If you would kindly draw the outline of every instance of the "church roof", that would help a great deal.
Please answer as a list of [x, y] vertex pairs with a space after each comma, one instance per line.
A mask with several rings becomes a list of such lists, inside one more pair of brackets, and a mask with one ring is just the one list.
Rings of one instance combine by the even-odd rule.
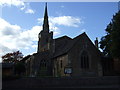
[[81, 41], [81, 39], [84, 39], [82, 38], [87, 37], [91, 43], [93, 47], [95, 47], [96, 51], [100, 54], [101, 52], [98, 50], [89, 38], [85, 32], [81, 34], [74, 38], [73, 39], [67, 36], [65, 36], [55, 39], [55, 52], [53, 57], [55, 58], [56, 57], [66, 54], [68, 52], [70, 52], [68, 51], [72, 49], [72, 46], [73, 48], [76, 43]]
[[32, 54], [35, 56], [35, 59], [39, 59], [40, 60], [44, 59], [48, 60], [51, 56], [50, 57], [49, 51], [43, 51], [45, 52], [40, 52]]
[[67, 51], [71, 48], [73, 43], [72, 44], [72, 39], [71, 38], [67, 36], [65, 36], [55, 39], [55, 50], [54, 57], [56, 57], [61, 55], [67, 53]]
[[55, 52], [54, 57], [55, 57], [65, 54], [73, 47], [76, 42], [77, 42], [78, 38], [79, 36], [79, 38], [83, 36], [85, 33], [83, 33], [78, 36], [74, 38], [73, 39], [67, 36], [65, 36], [55, 39]]
[[92, 42], [85, 32], [76, 37], [74, 39], [75, 42], [80, 41], [82, 40], [79, 40], [85, 38], [83, 37], [87, 37], [87, 38], [91, 44], [92, 46], [92, 48], [93, 46], [95, 50], [99, 55], [103, 55], [102, 54], [98, 48], [96, 48], [96, 47]]

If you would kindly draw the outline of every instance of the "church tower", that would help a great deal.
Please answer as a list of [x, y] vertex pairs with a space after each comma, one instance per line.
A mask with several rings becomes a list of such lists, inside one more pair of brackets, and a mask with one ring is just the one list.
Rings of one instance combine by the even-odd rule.
[[48, 50], [50, 51], [52, 48], [53, 36], [53, 32], [50, 32], [49, 29], [49, 25], [48, 16], [47, 7], [47, 3], [46, 3], [44, 16], [43, 25], [43, 30], [39, 33], [38, 38], [39, 38], [38, 45], [38, 51], [37, 52], [49, 51]]

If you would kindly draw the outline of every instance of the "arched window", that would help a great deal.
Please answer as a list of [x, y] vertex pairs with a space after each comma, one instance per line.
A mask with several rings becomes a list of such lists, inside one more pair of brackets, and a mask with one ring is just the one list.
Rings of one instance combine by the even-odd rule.
[[84, 50], [81, 54], [81, 68], [84, 69], [89, 69], [89, 60], [88, 53], [85, 51]]
[[42, 69], [46, 69], [47, 65], [45, 60], [41, 60], [40, 65], [41, 70]]

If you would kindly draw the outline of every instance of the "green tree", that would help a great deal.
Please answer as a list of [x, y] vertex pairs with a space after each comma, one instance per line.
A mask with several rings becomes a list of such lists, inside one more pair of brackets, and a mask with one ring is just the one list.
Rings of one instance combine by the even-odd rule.
[[106, 35], [102, 37], [100, 43], [100, 47], [103, 51], [103, 53], [104, 55], [112, 58], [116, 58], [120, 59], [120, 10], [119, 12], [114, 15], [113, 14], [113, 19], [112, 20], [109, 24], [105, 30], [106, 31]]

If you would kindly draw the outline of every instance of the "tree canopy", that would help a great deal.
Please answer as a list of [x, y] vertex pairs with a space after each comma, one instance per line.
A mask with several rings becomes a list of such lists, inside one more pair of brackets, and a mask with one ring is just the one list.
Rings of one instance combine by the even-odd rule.
[[115, 58], [116, 58], [120, 59], [120, 10], [119, 12], [114, 15], [113, 14], [113, 19], [111, 21], [108, 25], [106, 29], [105, 28], [106, 34], [106, 35], [102, 37], [100, 43], [100, 47], [103, 51], [103, 54], [108, 57]]
[[16, 62], [22, 60], [23, 56], [23, 55], [20, 51], [16, 51], [14, 52], [8, 53], [2, 56], [2, 60], [5, 64], [5, 62], [9, 63], [12, 62]]

